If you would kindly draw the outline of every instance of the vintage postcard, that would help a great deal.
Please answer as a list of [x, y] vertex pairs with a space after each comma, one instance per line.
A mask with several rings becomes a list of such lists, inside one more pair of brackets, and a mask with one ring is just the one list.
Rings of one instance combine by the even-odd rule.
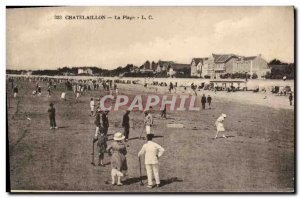
[[295, 109], [294, 6], [278, 7], [84, 7], [64, 6], [60, 7], [6, 7], [6, 101], [7, 127], [8, 191], [13, 193], [28, 192], [49, 192], [164, 193], [195, 192], [200, 193], [239, 192], [276, 192], [295, 193]]

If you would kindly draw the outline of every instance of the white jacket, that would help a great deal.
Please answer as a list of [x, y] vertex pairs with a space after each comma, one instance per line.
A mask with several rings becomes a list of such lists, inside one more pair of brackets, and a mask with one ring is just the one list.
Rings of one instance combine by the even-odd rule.
[[145, 164], [158, 164], [158, 158], [162, 156], [164, 152], [165, 151], [163, 147], [162, 147], [158, 144], [154, 142], [150, 141], [149, 141], [145, 144], [144, 144], [142, 148], [138, 154], [138, 157], [142, 156], [141, 155], [145, 154]]

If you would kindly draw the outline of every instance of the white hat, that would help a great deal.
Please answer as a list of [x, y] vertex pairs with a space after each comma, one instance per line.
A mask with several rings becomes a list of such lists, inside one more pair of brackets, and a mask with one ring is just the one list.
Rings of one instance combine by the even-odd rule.
[[222, 113], [222, 117], [226, 117], [226, 114]]
[[114, 134], [114, 140], [118, 141], [126, 139], [125, 138], [125, 137], [122, 133], [118, 132]]

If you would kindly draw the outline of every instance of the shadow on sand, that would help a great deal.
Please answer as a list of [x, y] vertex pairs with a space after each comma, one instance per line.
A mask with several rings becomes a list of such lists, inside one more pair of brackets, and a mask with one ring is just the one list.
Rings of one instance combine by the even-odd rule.
[[[145, 184], [145, 182], [147, 183], [147, 181], [146, 181], [143, 180], [147, 180], [147, 177], [146, 176], [142, 176], [141, 178], [139, 177], [130, 178], [124, 181], [123, 182], [124, 185], [129, 185], [137, 183], [139, 183], [141, 179], [142, 179], [144, 184]], [[168, 179], [162, 180], [161, 181], [161, 187], [165, 186], [166, 185], [170, 184], [174, 182], [183, 182], [183, 180], [176, 177], [173, 177]]]
[[125, 185], [129, 185], [140, 182], [141, 178], [142, 180], [146, 180], [148, 178], [145, 176], [140, 177], [142, 178], [138, 177], [130, 178], [123, 181], [124, 186]]

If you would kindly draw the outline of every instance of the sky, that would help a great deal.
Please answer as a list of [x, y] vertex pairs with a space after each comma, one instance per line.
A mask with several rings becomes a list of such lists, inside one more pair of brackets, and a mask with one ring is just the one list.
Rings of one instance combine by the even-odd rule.
[[[53, 8], [34, 8], [6, 9], [6, 57], [7, 69], [55, 69], [66, 66], [96, 66], [107, 69], [112, 69], [129, 64], [140, 66], [147, 60], [151, 61], [168, 60], [180, 63], [191, 63], [192, 58], [209, 57], [212, 53], [221, 54], [231, 53], [246, 56], [253, 56], [261, 54], [263, 58], [269, 61], [275, 58], [285, 62], [294, 62], [294, 12], [293, 7], [57, 7]], [[80, 19], [72, 20], [64, 18], [79, 15], [87, 16], [94, 15], [105, 15], [106, 19], [102, 20], [84, 20]], [[115, 20], [114, 16], [125, 16], [141, 17], [134, 20]], [[55, 15], [62, 16], [62, 19], [55, 19]], [[148, 20], [141, 20], [142, 15]], [[153, 19], [147, 19], [150, 14]]]

